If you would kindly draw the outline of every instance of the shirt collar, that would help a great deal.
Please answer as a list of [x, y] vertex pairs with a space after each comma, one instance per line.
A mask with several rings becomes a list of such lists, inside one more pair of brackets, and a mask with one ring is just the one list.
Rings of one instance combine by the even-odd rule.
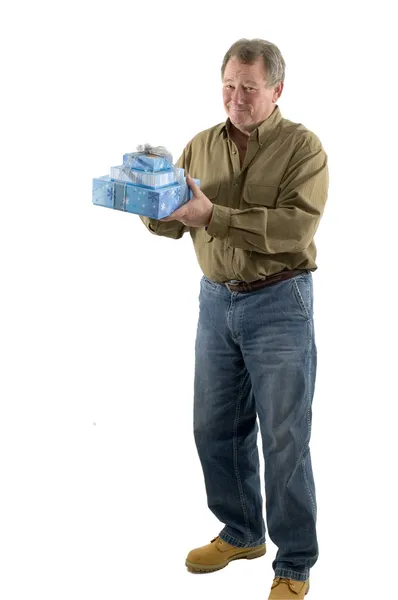
[[[266, 139], [272, 130], [275, 129], [282, 119], [282, 116], [278, 105], [275, 105], [275, 108], [269, 117], [266, 119], [251, 133], [250, 138], [256, 140], [260, 145], [264, 143]], [[229, 116], [226, 121], [219, 126], [219, 135], [223, 134], [224, 138], [229, 137], [229, 131], [231, 124]]]

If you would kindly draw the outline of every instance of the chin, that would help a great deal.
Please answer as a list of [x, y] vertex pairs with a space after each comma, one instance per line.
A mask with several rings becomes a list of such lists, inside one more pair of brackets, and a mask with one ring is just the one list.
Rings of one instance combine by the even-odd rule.
[[250, 115], [237, 115], [235, 112], [234, 114], [230, 115], [230, 119], [233, 124], [238, 124], [242, 126], [249, 126], [251, 125], [253, 121]]
[[246, 110], [242, 111], [229, 110], [228, 112], [229, 116], [241, 120], [247, 120], [247, 121], [251, 120], [251, 112]]
[[247, 111], [241, 111], [229, 110], [228, 113], [231, 116], [235, 118], [248, 118], [250, 115], [251, 114]]

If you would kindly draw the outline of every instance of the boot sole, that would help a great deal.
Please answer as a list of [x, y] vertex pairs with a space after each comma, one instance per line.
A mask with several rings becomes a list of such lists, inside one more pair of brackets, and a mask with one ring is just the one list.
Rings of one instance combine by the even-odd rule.
[[266, 553], [266, 548], [259, 549], [253, 550], [247, 553], [243, 553], [236, 556], [233, 556], [224, 563], [217, 565], [202, 565], [190, 562], [191, 561], [186, 560], [185, 564], [189, 572], [196, 573], [207, 573], [216, 571], [220, 570], [224, 568], [232, 561], [242, 559], [247, 559], [249, 560], [261, 557]]

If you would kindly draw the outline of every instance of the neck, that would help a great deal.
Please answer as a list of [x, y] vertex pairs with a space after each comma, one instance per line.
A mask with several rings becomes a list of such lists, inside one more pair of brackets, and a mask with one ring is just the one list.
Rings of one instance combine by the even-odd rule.
[[251, 131], [247, 131], [243, 130], [243, 131], [239, 129], [231, 123], [230, 134], [231, 138], [240, 149], [246, 149], [247, 147]]

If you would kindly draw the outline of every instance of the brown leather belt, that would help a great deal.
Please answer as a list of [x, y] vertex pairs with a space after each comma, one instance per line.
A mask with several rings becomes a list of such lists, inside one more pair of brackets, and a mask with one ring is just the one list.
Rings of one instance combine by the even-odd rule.
[[299, 269], [291, 270], [282, 271], [273, 275], [267, 277], [263, 279], [256, 280], [252, 282], [226, 283], [225, 284], [229, 291], [234, 292], [248, 293], [250, 292], [259, 290], [269, 285], [272, 285], [284, 280], [292, 278], [300, 274], [307, 272], [307, 270]]

